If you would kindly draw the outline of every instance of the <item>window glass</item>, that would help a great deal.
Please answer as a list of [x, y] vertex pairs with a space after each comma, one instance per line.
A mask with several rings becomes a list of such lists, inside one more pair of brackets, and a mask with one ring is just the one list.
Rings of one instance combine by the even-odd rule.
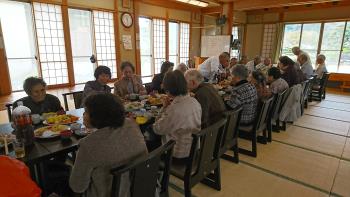
[[178, 57], [179, 39], [179, 24], [175, 22], [169, 22], [169, 37], [168, 35], [169, 43], [169, 61], [174, 63], [174, 65], [176, 65], [180, 62], [178, 62]]
[[140, 40], [140, 45], [141, 65], [141, 74], [143, 82], [146, 83], [151, 80], [152, 80], [152, 78], [149, 80], [150, 77], [147, 78], [147, 76], [151, 76], [152, 74], [152, 45], [151, 38], [152, 34], [151, 32], [152, 24], [150, 19], [140, 17], [139, 20]]
[[348, 73], [350, 73], [350, 22], [348, 21], [346, 26], [346, 30], [345, 31], [343, 44], [341, 57], [340, 60], [339, 72]]
[[166, 38], [165, 20], [161, 19], [153, 19], [153, 49], [154, 65], [155, 69], [154, 70], [154, 74], [160, 73], [161, 66], [162, 64], [166, 59], [166, 41], [165, 36]]
[[294, 54], [292, 52], [292, 48], [295, 46], [299, 46], [300, 37], [301, 31], [301, 24], [286, 24], [284, 30], [283, 42], [282, 49], [282, 54], [283, 56], [287, 56], [294, 60], [296, 60], [296, 58]]
[[190, 25], [187, 23], [180, 23], [180, 62], [178, 63], [185, 63], [187, 66], [189, 58], [189, 47], [190, 39]]
[[301, 49], [309, 54], [311, 61], [313, 64], [313, 66], [316, 62], [317, 52], [319, 39], [321, 24], [319, 23], [314, 23], [312, 24], [304, 24], [303, 27], [301, 41], [300, 47]]

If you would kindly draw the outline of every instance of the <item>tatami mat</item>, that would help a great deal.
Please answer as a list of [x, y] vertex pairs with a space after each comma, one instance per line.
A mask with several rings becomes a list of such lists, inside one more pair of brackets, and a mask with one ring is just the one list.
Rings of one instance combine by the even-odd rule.
[[[312, 186], [329, 192], [332, 186], [336, 171], [338, 167], [339, 159], [299, 148], [275, 142], [271, 143], [266, 145], [258, 144], [258, 157], [254, 158], [249, 156], [241, 155], [241, 160], [242, 160], [265, 169], [271, 171]], [[240, 146], [245, 146], [249, 142], [245, 140], [239, 140]]]
[[[350, 138], [347, 138], [346, 144], [344, 150], [342, 157], [345, 159], [350, 161]], [[349, 178], [350, 180], [350, 177]]]
[[304, 114], [301, 118], [294, 122], [294, 126], [295, 125], [308, 128], [337, 134], [345, 136], [348, 134], [349, 126], [350, 128], [350, 123], [335, 120], [327, 119], [325, 118], [312, 116]]
[[350, 104], [336, 102], [324, 100], [324, 101], [316, 103], [312, 103], [311, 105], [332, 109], [340, 110], [345, 111], [349, 111], [350, 113]]
[[[269, 197], [274, 196], [307, 196], [309, 197], [328, 196], [327, 194], [291, 181], [285, 179], [244, 164], [242, 163], [238, 164], [238, 165], [221, 159], [222, 188], [220, 192], [205, 185], [201, 184], [196, 185], [192, 190], [192, 195], [199, 197], [233, 197], [231, 196], [240, 197], [263, 196]], [[177, 186], [176, 190], [172, 186], [170, 192], [170, 196], [175, 197], [184, 196], [179, 192], [183, 192], [183, 181], [173, 177], [169, 181]]]
[[331, 119], [342, 121], [345, 121], [350, 122], [350, 112], [337, 110], [324, 108], [316, 107], [311, 107], [305, 110], [305, 114], [322, 117], [326, 118]]
[[342, 160], [341, 159], [340, 164], [336, 176], [333, 188], [332, 189], [332, 193], [340, 195], [346, 197], [350, 197], [350, 162]]
[[345, 103], [349, 104], [350, 102], [350, 100], [348, 96], [331, 96], [333, 97], [327, 96], [325, 100], [328, 101], [332, 101], [341, 103]]
[[286, 132], [277, 133], [273, 133], [273, 140], [278, 141], [307, 149], [308, 149], [323, 153], [339, 157], [342, 155], [345, 142], [346, 142], [346, 137], [341, 136], [308, 129], [295, 126], [291, 125], [293, 126], [288, 127]]

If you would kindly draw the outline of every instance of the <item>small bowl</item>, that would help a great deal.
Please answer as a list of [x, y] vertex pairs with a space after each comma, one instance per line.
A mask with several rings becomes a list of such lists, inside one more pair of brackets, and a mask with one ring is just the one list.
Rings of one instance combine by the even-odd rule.
[[60, 134], [61, 139], [64, 140], [70, 139], [71, 135], [72, 137], [72, 132], [69, 130], [63, 130], [65, 131], [61, 131]]

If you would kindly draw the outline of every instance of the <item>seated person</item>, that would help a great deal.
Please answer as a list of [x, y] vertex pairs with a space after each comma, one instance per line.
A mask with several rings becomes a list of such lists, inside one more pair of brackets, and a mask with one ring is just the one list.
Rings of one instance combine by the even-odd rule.
[[299, 75], [294, 61], [292, 60], [287, 56], [281, 56], [279, 59], [279, 63], [278, 65], [280, 69], [282, 72], [281, 78], [282, 78], [287, 82], [289, 87], [291, 87], [301, 82], [300, 76]]
[[253, 71], [251, 74], [249, 79], [250, 83], [254, 85], [257, 91], [258, 97], [258, 98], [262, 100], [270, 98], [272, 95], [271, 91], [270, 90], [266, 85], [266, 79], [263, 73], [259, 71]]
[[[111, 168], [116, 167], [139, 157], [147, 154], [147, 148], [142, 134], [138, 126], [134, 121], [125, 118], [125, 110], [119, 98], [112, 94], [95, 94], [89, 96], [84, 102], [85, 110], [83, 117], [84, 125], [88, 128], [95, 128], [99, 129], [79, 141], [79, 147], [74, 165], [70, 177], [69, 184], [72, 190], [77, 193], [81, 193], [86, 192], [87, 196], [110, 196], [112, 180], [113, 177], [110, 172]], [[121, 182], [121, 187], [120, 196], [127, 196], [129, 192], [129, 187], [128, 174], [123, 174]]]
[[167, 72], [164, 77], [163, 84], [164, 89], [167, 93], [167, 97], [163, 99], [163, 107], [158, 118], [156, 120], [153, 126], [154, 131], [156, 134], [163, 135], [163, 143], [173, 139], [176, 143], [174, 148], [173, 157], [174, 157], [173, 161], [181, 163], [185, 162], [190, 152], [192, 141], [192, 134], [200, 131], [201, 127], [201, 117], [202, 113], [201, 106], [196, 99], [192, 97], [188, 94], [186, 81], [183, 74], [180, 71], [176, 70]]
[[126, 61], [121, 63], [121, 68], [123, 75], [121, 79], [114, 84], [115, 89], [114, 90], [114, 94], [120, 97], [120, 98], [124, 98], [131, 94], [145, 94], [147, 93], [142, 83], [141, 77], [134, 74], [135, 70], [134, 66], [133, 66], [130, 62]]
[[232, 59], [231, 57], [229, 69], [232, 69], [237, 63], [238, 65], [238, 59], [235, 57], [233, 57]]
[[[31, 178], [29, 170], [27, 166], [23, 162], [16, 159], [5, 156], [0, 156], [0, 175], [1, 177], [0, 182], [0, 186], [1, 196], [7, 196], [18, 197], [22, 196], [41, 197], [41, 190]], [[20, 185], [20, 190], [19, 188]]]
[[188, 68], [185, 63], [180, 63], [176, 68], [176, 70], [178, 70], [182, 72], [184, 74], [188, 69]]
[[277, 94], [281, 93], [285, 90], [289, 88], [288, 84], [285, 80], [281, 78], [281, 74], [280, 70], [276, 67], [273, 67], [268, 70], [268, 83], [270, 84], [269, 88], [273, 94]]
[[258, 67], [261, 67], [261, 57], [259, 56], [257, 56], [253, 59], [255, 60], [249, 61], [246, 65], [246, 66], [249, 72], [250, 73], [256, 70], [257, 70]]
[[95, 69], [94, 76], [96, 80], [92, 81], [88, 81], [85, 85], [83, 93], [83, 100], [93, 93], [98, 93], [102, 92], [107, 93], [111, 93], [111, 89], [107, 84], [108, 82], [111, 78], [111, 72], [109, 67], [105, 66], [99, 66]]
[[300, 68], [304, 75], [306, 79], [308, 79], [312, 77], [313, 75], [313, 68], [311, 64], [308, 60], [308, 56], [304, 53], [301, 53], [298, 57], [298, 61], [300, 64], [301, 65]]
[[315, 72], [317, 75], [317, 79], [321, 79], [323, 75], [323, 73], [327, 73], [328, 72], [325, 64], [326, 57], [322, 54], [319, 54], [317, 57], [316, 64], [317, 62], [317, 67], [315, 71]]
[[174, 66], [174, 63], [168, 61], [164, 61], [166, 62], [163, 62], [161, 67], [161, 71], [160, 73], [155, 75], [152, 81], [152, 90], [154, 91], [158, 91], [158, 93], [165, 93], [162, 87], [163, 79], [165, 75], [168, 71], [172, 71]]
[[218, 56], [214, 56], [207, 59], [201, 64], [198, 67], [198, 69], [202, 75], [205, 79], [206, 82], [215, 82], [215, 76], [219, 74], [223, 74], [226, 75], [226, 71], [225, 69], [229, 67], [230, 61], [230, 57], [229, 53], [225, 52], [223, 52]]
[[258, 98], [256, 88], [252, 84], [247, 81], [248, 75], [248, 70], [246, 66], [241, 64], [237, 64], [232, 70], [232, 81], [235, 86], [232, 90], [231, 95], [226, 99], [226, 104], [230, 107], [234, 109], [242, 106], [242, 112], [240, 124], [243, 125], [251, 125], [255, 119], [257, 107]]
[[268, 70], [272, 67], [272, 62], [271, 58], [265, 58], [263, 62], [264, 63], [257, 66], [257, 70], [261, 71], [266, 77], [267, 75]]
[[29, 77], [24, 81], [23, 88], [26, 93], [28, 96], [20, 99], [14, 102], [13, 104], [13, 108], [17, 108], [18, 101], [22, 101], [24, 106], [28, 107], [31, 111], [32, 114], [40, 114], [51, 112], [58, 112], [63, 111], [63, 109], [59, 100], [56, 96], [49, 94], [46, 93], [46, 84], [43, 80], [43, 79], [35, 77]]
[[194, 94], [194, 98], [200, 103], [202, 109], [201, 128], [205, 128], [213, 124], [218, 121], [223, 117], [223, 113], [226, 109], [225, 105], [221, 97], [216, 89], [212, 85], [208, 83], [204, 83], [204, 78], [198, 70], [192, 69], [185, 72], [185, 78], [187, 82], [187, 86], [189, 90]]
[[248, 59], [246, 55], [242, 55], [240, 61], [237, 63], [240, 64], [246, 65], [248, 63]]

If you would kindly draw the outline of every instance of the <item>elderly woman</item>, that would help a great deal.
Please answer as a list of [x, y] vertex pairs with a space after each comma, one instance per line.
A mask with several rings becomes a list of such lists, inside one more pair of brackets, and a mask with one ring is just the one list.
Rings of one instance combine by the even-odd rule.
[[161, 73], [155, 75], [152, 81], [152, 90], [154, 91], [158, 91], [160, 93], [165, 93], [162, 87], [163, 79], [165, 75], [168, 71], [172, 71], [174, 66], [174, 63], [167, 61], [166, 61], [162, 63], [161, 69]]
[[146, 94], [146, 91], [142, 83], [141, 77], [134, 74], [135, 70], [134, 66], [129, 62], [127, 60], [126, 62], [122, 62], [121, 67], [121, 68], [123, 75], [121, 79], [114, 84], [115, 90], [114, 89], [114, 94], [122, 98], [124, 98], [129, 95], [132, 94]]
[[232, 68], [232, 81], [235, 85], [230, 94], [229, 98], [226, 98], [226, 104], [233, 109], [240, 107], [242, 107], [242, 112], [240, 124], [243, 125], [251, 125], [255, 119], [257, 111], [257, 106], [258, 98], [256, 88], [252, 84], [247, 81], [248, 75], [248, 68], [244, 65], [238, 64]]
[[22, 101], [24, 106], [28, 107], [31, 111], [32, 114], [40, 114], [50, 112], [56, 112], [63, 111], [63, 109], [59, 100], [56, 96], [49, 94], [46, 93], [46, 84], [44, 80], [40, 78], [34, 77], [29, 77], [24, 81], [23, 88], [24, 90], [28, 96], [20, 99], [14, 102], [13, 104], [13, 108], [17, 108], [18, 101]]
[[[88, 97], [85, 102], [84, 125], [99, 129], [86, 137], [80, 140], [78, 152], [70, 177], [69, 184], [72, 190], [77, 193], [81, 193], [86, 192], [87, 196], [110, 196], [112, 177], [110, 173], [111, 168], [116, 167], [141, 156], [147, 154], [147, 148], [144, 139], [138, 126], [132, 121], [125, 118], [125, 113], [124, 108], [120, 100], [114, 94], [95, 94]], [[128, 196], [129, 188], [128, 174], [124, 174], [122, 177], [120, 196]]]
[[102, 92], [107, 93], [111, 93], [111, 89], [107, 84], [108, 82], [111, 78], [111, 72], [109, 67], [105, 66], [98, 66], [95, 70], [94, 74], [95, 80], [93, 81], [88, 81], [85, 85], [83, 93], [83, 99], [84, 99], [91, 94], [96, 93], [100, 93]]
[[273, 94], [277, 94], [281, 93], [285, 90], [289, 88], [288, 84], [285, 80], [281, 78], [281, 74], [280, 70], [276, 67], [271, 67], [268, 71], [268, 82], [270, 85], [269, 87], [271, 91]]
[[264, 74], [260, 71], [253, 71], [251, 74], [250, 79], [250, 83], [252, 83], [255, 87], [257, 91], [258, 97], [258, 98], [262, 100], [270, 98], [272, 94], [270, 89], [266, 86], [266, 78]]
[[182, 72], [184, 74], [188, 69], [188, 68], [185, 63], [180, 63], [176, 68], [176, 70], [178, 70]]
[[301, 77], [298, 73], [295, 62], [288, 57], [286, 56], [281, 56], [279, 59], [279, 66], [282, 72], [281, 78], [282, 78], [288, 83], [289, 87], [291, 87], [295, 85], [300, 83], [302, 81]]
[[201, 117], [202, 113], [200, 104], [197, 100], [189, 95], [187, 91], [187, 84], [183, 74], [180, 71], [177, 70], [166, 73], [163, 82], [164, 90], [166, 91], [167, 95], [163, 102], [163, 107], [160, 116], [156, 121], [153, 126], [154, 132], [160, 135], [164, 135], [164, 141], [166, 142], [170, 140], [176, 141], [173, 154], [175, 162], [179, 162], [180, 163], [185, 162], [189, 155], [191, 147], [192, 139], [192, 133], [200, 131], [201, 127]]
[[325, 55], [321, 54], [320, 53], [317, 57], [316, 64], [317, 62], [317, 67], [315, 71], [316, 75], [317, 73], [317, 78], [320, 79], [322, 78], [323, 74], [323, 73], [327, 73], [328, 72], [326, 67], [325, 62], [326, 58]]

